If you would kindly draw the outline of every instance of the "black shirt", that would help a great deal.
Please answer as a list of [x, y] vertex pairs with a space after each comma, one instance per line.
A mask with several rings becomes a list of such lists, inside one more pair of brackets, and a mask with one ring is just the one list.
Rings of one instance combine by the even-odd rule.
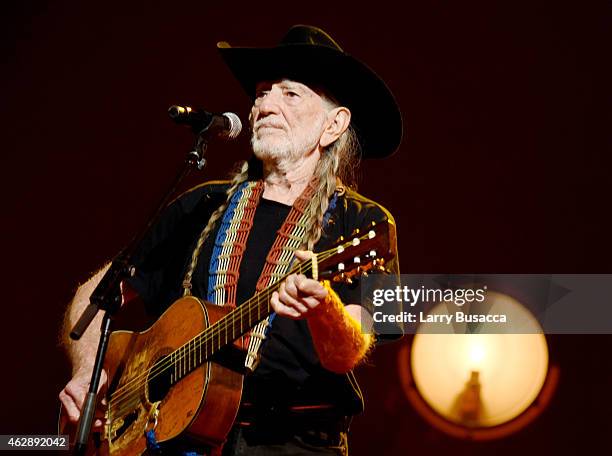
[[[352, 373], [339, 375], [326, 370], [320, 364], [305, 320], [295, 320], [274, 316], [261, 350], [261, 360], [256, 370], [246, 378], [244, 397], [252, 402], [286, 401], [296, 403], [333, 403], [350, 415], [360, 412], [363, 408], [361, 393]], [[143, 299], [149, 312], [156, 318], [181, 295], [181, 285], [197, 239], [212, 213], [226, 198], [227, 182], [213, 182], [204, 184], [184, 194], [171, 204], [150, 238], [143, 242], [136, 260], [137, 274], [130, 283]], [[241, 264], [236, 300], [239, 305], [254, 294], [257, 281], [265, 263], [265, 259], [275, 239], [277, 232], [290, 210], [289, 206], [262, 198], [255, 213], [253, 227], [249, 235]], [[330, 216], [322, 235], [314, 250], [318, 252], [331, 247], [340, 236], [349, 237], [356, 228], [365, 229], [371, 221], [380, 222], [392, 218], [384, 208], [351, 190], [336, 198], [334, 206], [330, 205]], [[204, 244], [192, 281], [192, 294], [205, 298], [207, 294], [208, 270], [214, 242], [220, 223], [220, 219]], [[356, 286], [333, 284], [343, 303], [361, 304], [360, 289]], [[388, 265], [397, 273], [397, 260]]]

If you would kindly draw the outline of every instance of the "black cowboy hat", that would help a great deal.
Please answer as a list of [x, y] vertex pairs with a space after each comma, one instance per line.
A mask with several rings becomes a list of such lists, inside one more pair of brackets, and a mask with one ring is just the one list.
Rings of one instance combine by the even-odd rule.
[[352, 114], [352, 124], [357, 132], [361, 145], [363, 158], [384, 158], [395, 152], [399, 145], [402, 137], [402, 121], [399, 108], [391, 92], [382, 79], [363, 63], [343, 51], [340, 47], [327, 33], [316, 27], [304, 25], [297, 25], [292, 27], [278, 46], [270, 48], [258, 48], [230, 47], [226, 42], [221, 42], [217, 45], [225, 62], [250, 97], [255, 98], [256, 84], [261, 81], [286, 78], [321, 87], [330, 93], [340, 104], [349, 108]]

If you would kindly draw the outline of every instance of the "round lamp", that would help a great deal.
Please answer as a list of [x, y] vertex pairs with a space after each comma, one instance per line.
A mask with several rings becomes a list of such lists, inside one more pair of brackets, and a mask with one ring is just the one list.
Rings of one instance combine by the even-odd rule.
[[[499, 326], [492, 323], [481, 323], [469, 333], [464, 326], [453, 326], [452, 333], [439, 334], [431, 332], [431, 326], [426, 332], [419, 327], [410, 347], [404, 346], [399, 355], [400, 374], [405, 392], [417, 411], [436, 427], [453, 436], [471, 439], [489, 439], [502, 437], [518, 430], [528, 424], [544, 410], [550, 400], [558, 379], [558, 368], [549, 366], [549, 353], [546, 339], [538, 322], [528, 310], [512, 297], [489, 290], [487, 294], [487, 303], [490, 307], [489, 313], [502, 313], [508, 316], [508, 321], [520, 322], [520, 334], [513, 333], [517, 327], [507, 326], [506, 333], [500, 333]], [[429, 314], [449, 313], [449, 303], [440, 303]]]

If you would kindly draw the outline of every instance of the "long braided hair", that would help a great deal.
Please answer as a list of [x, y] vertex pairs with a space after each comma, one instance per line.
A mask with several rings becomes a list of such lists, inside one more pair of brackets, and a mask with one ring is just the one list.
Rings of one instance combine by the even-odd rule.
[[306, 239], [307, 249], [312, 250], [322, 234], [324, 216], [328, 208], [330, 199], [337, 190], [341, 194], [348, 188], [355, 188], [356, 178], [355, 174], [359, 159], [359, 143], [357, 135], [353, 127], [349, 126], [347, 130], [333, 143], [324, 150], [314, 172], [314, 176], [317, 180], [317, 187], [309, 207], [311, 211], [311, 218], [308, 224], [310, 228]]
[[[325, 213], [328, 208], [330, 199], [336, 191], [342, 194], [346, 188], [356, 188], [356, 170], [359, 163], [360, 146], [357, 134], [353, 126], [349, 126], [336, 141], [325, 148], [315, 168], [314, 174], [317, 184], [314, 194], [309, 206], [310, 218], [308, 222], [309, 230], [306, 239], [306, 247], [311, 251], [322, 235], [322, 224]], [[226, 198], [223, 204], [214, 211], [199, 237], [183, 282], [184, 295], [190, 294], [191, 282], [201, 250], [209, 234], [214, 228], [218, 220], [222, 217], [230, 202], [232, 197], [242, 183], [248, 180], [262, 178], [263, 172], [262, 163], [254, 157], [238, 164], [237, 170], [232, 176], [230, 185], [226, 193]], [[328, 104], [336, 104], [327, 99]]]

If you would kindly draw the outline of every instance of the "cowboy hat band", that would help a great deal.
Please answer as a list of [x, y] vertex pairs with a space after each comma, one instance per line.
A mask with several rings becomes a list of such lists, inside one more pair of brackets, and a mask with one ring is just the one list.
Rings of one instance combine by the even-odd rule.
[[402, 136], [402, 121], [399, 108], [391, 92], [384, 82], [369, 67], [343, 51], [337, 43], [324, 31], [313, 26], [297, 25], [291, 28], [278, 46], [269, 48], [230, 47], [228, 43], [222, 42], [217, 45], [223, 59], [236, 78], [250, 97], [255, 98], [256, 83], [262, 81], [286, 78], [323, 88], [333, 96], [340, 104], [347, 107], [352, 113], [352, 124], [357, 133], [360, 142], [363, 158], [384, 158], [394, 153], [399, 146]]

